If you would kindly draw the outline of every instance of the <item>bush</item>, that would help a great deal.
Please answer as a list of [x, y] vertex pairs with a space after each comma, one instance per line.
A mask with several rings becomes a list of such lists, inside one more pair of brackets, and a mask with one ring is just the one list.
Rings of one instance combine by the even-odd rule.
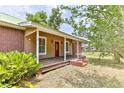
[[29, 78], [33, 76], [31, 75], [34, 75], [39, 68], [40, 67], [39, 64], [36, 63], [36, 60], [34, 55], [30, 53], [29, 54], [23, 53], [25, 52], [11, 51], [13, 52], [8, 52], [6, 53], [0, 52], [0, 87], [15, 87], [13, 86], [22, 87], [19, 84], [19, 82], [23, 79], [28, 77]]

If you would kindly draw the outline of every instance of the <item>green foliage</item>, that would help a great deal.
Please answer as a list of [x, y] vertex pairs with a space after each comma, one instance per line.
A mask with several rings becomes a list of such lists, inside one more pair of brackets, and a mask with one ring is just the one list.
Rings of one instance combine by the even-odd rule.
[[51, 12], [51, 14], [49, 17], [46, 12], [42, 11], [37, 12], [34, 14], [28, 13], [26, 14], [27, 18], [25, 18], [29, 21], [38, 23], [42, 25], [49, 26], [57, 30], [59, 30], [60, 26], [61, 25], [63, 21], [62, 16], [62, 12], [60, 8], [58, 6], [57, 8], [53, 8]]
[[[34, 15], [31, 14], [27, 15], [27, 19], [30, 21], [41, 23], [41, 18], [42, 20], [44, 19], [43, 23], [47, 24], [49, 26], [53, 27], [53, 28], [58, 30], [59, 29], [61, 24], [64, 23], [71, 25], [74, 30], [74, 31], [72, 34], [83, 37], [87, 38], [90, 40], [89, 44], [91, 47], [95, 47], [101, 54], [101, 56], [105, 56], [109, 54], [113, 53], [115, 58], [116, 62], [120, 63], [120, 58], [124, 58], [124, 31], [121, 29], [124, 29], [124, 8], [123, 6], [107, 5], [83, 5], [79, 6], [60, 6], [56, 8], [53, 8], [52, 11], [51, 15], [48, 17], [43, 17], [38, 15], [46, 15], [46, 13], [44, 12], [40, 14], [40, 12], [39, 12]], [[63, 12], [62, 12], [63, 10], [72, 14], [70, 16], [66, 18], [67, 17], [62, 18]]]
[[58, 30], [59, 30], [60, 26], [63, 22], [62, 16], [62, 12], [60, 8], [58, 6], [57, 8], [53, 8], [52, 10], [52, 14], [49, 16], [48, 24], [49, 26], [54, 28]]
[[88, 59], [90, 64], [103, 66], [104, 67], [109, 67], [117, 69], [124, 69], [124, 64], [117, 64], [117, 62], [114, 62], [113, 55], [111, 54], [112, 55], [107, 55], [103, 57], [99, 58], [99, 57], [101, 53], [99, 52], [85, 52], [84, 54], [86, 55]]
[[42, 11], [41, 12], [37, 12], [33, 15], [34, 14], [28, 13], [26, 14], [28, 22], [29, 21], [36, 22], [40, 24], [47, 24], [47, 16], [46, 12]]
[[27, 54], [22, 52], [21, 53], [17, 51], [11, 51], [13, 52], [8, 52], [6, 53], [0, 52], [0, 87], [12, 87], [16, 86], [17, 87], [22, 87], [20, 86], [19, 86], [19, 82], [23, 79], [29, 78], [36, 73], [36, 72], [39, 68], [39, 66], [40, 65], [36, 64], [36, 60], [34, 55], [30, 53], [31, 54]]
[[97, 51], [100, 51], [102, 55], [107, 55], [103, 53], [112, 53], [115, 55], [115, 59], [119, 64], [120, 60], [120, 56], [122, 58], [124, 58], [124, 31], [121, 29], [124, 29], [124, 25], [123, 21], [124, 17], [124, 8], [123, 6], [103, 5], [93, 5], [85, 6], [81, 5], [83, 6], [71, 6], [73, 7], [66, 6], [62, 6], [62, 10], [63, 9], [67, 10], [71, 12], [72, 16], [69, 17], [71, 18], [65, 18], [66, 22], [72, 26], [74, 30], [73, 34], [84, 37], [88, 38], [91, 41], [89, 42], [90, 46], [92, 46], [96, 47]]

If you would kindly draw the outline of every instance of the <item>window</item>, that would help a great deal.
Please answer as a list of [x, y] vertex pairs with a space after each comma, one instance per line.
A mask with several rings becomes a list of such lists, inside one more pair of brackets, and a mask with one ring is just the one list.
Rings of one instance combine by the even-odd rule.
[[69, 41], [66, 41], [66, 53], [69, 53]]
[[46, 51], [47, 47], [46, 44], [47, 46], [47, 41], [46, 37], [40, 37], [39, 40], [39, 53], [42, 55], [46, 55]]

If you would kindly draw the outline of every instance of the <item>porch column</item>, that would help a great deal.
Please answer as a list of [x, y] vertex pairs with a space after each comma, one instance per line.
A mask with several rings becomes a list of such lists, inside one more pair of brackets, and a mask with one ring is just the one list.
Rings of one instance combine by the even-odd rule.
[[36, 33], [36, 62], [39, 63], [39, 30], [37, 30]]
[[77, 41], [77, 58], [79, 58], [79, 41]]
[[64, 61], [66, 61], [66, 38], [64, 36]]

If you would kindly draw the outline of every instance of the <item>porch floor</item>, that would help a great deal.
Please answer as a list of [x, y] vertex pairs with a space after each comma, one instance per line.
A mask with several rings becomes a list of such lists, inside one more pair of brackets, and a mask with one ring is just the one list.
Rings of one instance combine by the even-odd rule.
[[[63, 62], [64, 62], [64, 57], [54, 57], [52, 58], [40, 59], [40, 61], [43, 65], [44, 66], [56, 63]], [[77, 59], [77, 56], [68, 56], [66, 57], [67, 61], [69, 61]]]

